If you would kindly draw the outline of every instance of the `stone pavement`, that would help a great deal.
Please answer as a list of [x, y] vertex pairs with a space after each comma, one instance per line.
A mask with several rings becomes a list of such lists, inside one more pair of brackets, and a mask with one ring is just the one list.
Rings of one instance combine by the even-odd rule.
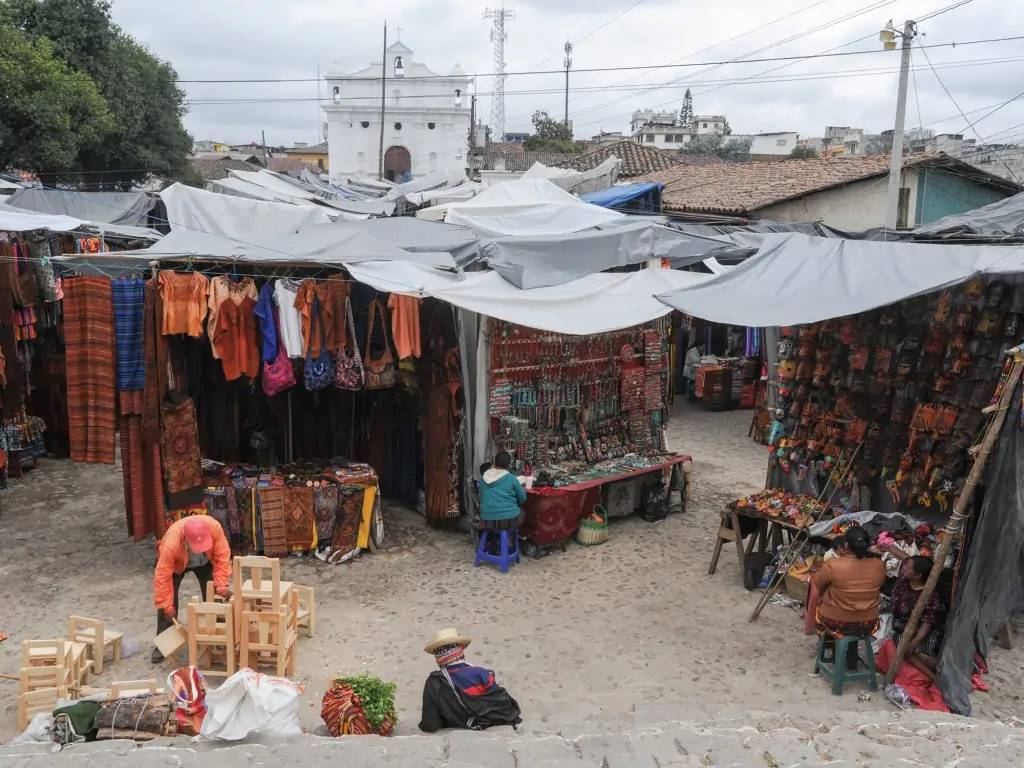
[[78, 745], [58, 754], [46, 745], [0, 747], [0, 766], [7, 768], [45, 768], [68, 765], [84, 768], [127, 766], [134, 768], [186, 768], [215, 765], [221, 768], [380, 766], [387, 768], [552, 768], [559, 766], [609, 768], [751, 767], [764, 768], [902, 766], [909, 768], [1016, 768], [1024, 764], [1024, 731], [1007, 725], [918, 711], [841, 712], [813, 718], [758, 712], [720, 713], [712, 719], [697, 719], [698, 711], [690, 705], [642, 705], [618, 720], [559, 721], [554, 718], [525, 725], [518, 735], [505, 728], [479, 733], [461, 731], [419, 736], [327, 738], [312, 736], [261, 744], [251, 743], [222, 747], [176, 739], [139, 747], [124, 740]]

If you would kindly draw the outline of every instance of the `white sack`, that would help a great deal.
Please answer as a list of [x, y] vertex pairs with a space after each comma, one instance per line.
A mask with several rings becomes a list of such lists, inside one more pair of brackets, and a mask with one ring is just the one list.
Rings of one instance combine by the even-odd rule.
[[252, 735], [271, 737], [284, 737], [302, 734], [298, 719], [298, 701], [301, 691], [298, 685], [290, 680], [260, 674], [248, 668], [243, 668], [225, 680], [217, 690], [207, 692], [206, 699], [208, 710], [201, 727], [200, 736], [204, 738], [237, 741]]

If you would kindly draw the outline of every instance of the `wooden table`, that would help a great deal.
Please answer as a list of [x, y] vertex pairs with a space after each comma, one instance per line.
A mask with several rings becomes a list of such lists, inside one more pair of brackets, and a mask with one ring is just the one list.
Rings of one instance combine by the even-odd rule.
[[[714, 575], [723, 548], [726, 543], [734, 542], [737, 550], [738, 562], [741, 575], [745, 573], [745, 558], [753, 552], [764, 553], [781, 546], [786, 536], [791, 542], [795, 534], [802, 529], [785, 518], [767, 517], [751, 511], [729, 507], [723, 513], [708, 573]], [[741, 518], [758, 521], [757, 528], [749, 536], [749, 541], [744, 545], [741, 523]], [[818, 538], [830, 540], [835, 537], [831, 534], [826, 534]]]

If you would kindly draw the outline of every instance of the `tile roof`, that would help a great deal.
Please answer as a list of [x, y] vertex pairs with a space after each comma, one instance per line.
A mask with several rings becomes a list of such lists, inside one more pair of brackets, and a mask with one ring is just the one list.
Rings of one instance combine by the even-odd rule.
[[298, 146], [284, 149], [285, 154], [295, 153], [296, 154], [327, 154], [328, 150], [328, 146], [327, 142], [320, 142], [322, 143], [308, 146]]
[[[888, 154], [850, 158], [819, 158], [777, 161], [754, 161], [738, 163], [684, 164], [667, 171], [648, 174], [634, 181], [655, 181], [665, 184], [662, 207], [666, 211], [693, 212], [744, 215], [778, 203], [830, 188], [888, 174], [890, 159]], [[1004, 187], [1007, 182], [940, 153], [925, 153], [908, 157], [904, 165], [931, 165], [940, 166], [990, 185]]]
[[253, 171], [259, 171], [261, 166], [244, 161], [228, 158], [199, 158], [193, 157], [190, 161], [205, 181], [221, 180], [228, 176], [228, 170]]
[[631, 141], [626, 140], [595, 149], [573, 160], [561, 164], [561, 167], [582, 171], [591, 170], [613, 155], [623, 161], [619, 169], [619, 178], [630, 178], [641, 175], [673, 168], [683, 163], [682, 158], [672, 156], [666, 152]]
[[495, 169], [496, 161], [504, 161], [504, 171], [526, 172], [536, 161], [550, 167], [566, 167], [563, 163], [580, 157], [580, 153], [567, 153], [540, 151], [536, 152], [526, 151], [521, 143], [494, 143], [487, 144], [486, 169]]

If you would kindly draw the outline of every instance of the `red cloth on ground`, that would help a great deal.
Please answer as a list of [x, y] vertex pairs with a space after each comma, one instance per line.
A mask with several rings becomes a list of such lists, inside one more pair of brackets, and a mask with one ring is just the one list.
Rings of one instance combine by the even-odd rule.
[[[902, 660], [894, 682], [906, 690], [911, 699], [920, 709], [941, 712], [949, 712], [939, 688], [922, 672], [905, 660]], [[891, 639], [885, 641], [875, 656], [876, 669], [883, 674], [887, 672], [896, 654], [896, 645]]]

